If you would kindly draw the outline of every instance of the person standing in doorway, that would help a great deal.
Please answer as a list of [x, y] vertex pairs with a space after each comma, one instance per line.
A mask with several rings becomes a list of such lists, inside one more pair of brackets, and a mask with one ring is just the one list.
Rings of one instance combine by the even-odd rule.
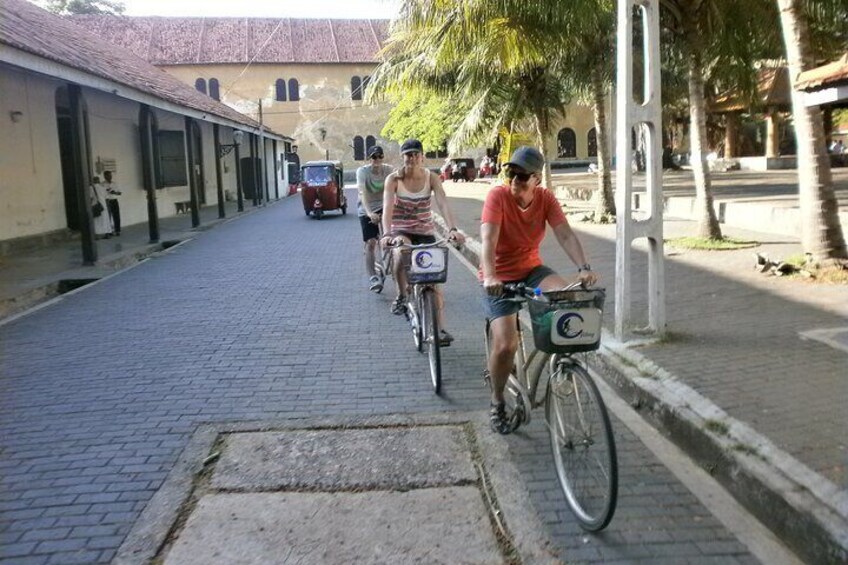
[[383, 163], [384, 153], [382, 147], [375, 145], [370, 148], [368, 152], [369, 164], [358, 168], [356, 174], [358, 197], [358, 204], [357, 209], [360, 222], [364, 246], [364, 253], [367, 273], [369, 277], [369, 290], [378, 293], [382, 291], [383, 283], [375, 270], [375, 257], [379, 235], [379, 228], [383, 206], [383, 197], [384, 185], [386, 177], [393, 172], [393, 168]]
[[121, 236], [121, 225], [120, 206], [117, 198], [122, 194], [113, 182], [112, 171], [107, 171], [103, 172], [105, 182], [100, 186], [104, 189], [107, 207], [113, 228], [115, 236]]

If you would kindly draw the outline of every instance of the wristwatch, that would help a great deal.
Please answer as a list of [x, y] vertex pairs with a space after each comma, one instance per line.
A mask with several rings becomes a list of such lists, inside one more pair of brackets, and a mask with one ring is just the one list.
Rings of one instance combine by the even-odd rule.
[[578, 272], [589, 271], [591, 271], [592, 270], [590, 265], [587, 263], [578, 267]]

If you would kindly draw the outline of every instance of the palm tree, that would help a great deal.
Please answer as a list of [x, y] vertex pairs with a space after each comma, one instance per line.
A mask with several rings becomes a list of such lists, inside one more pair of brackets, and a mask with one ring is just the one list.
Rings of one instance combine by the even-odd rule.
[[[833, 189], [829, 160], [826, 149], [821, 111], [818, 107], [807, 107], [804, 102], [803, 93], [792, 88], [791, 93], [794, 124], [796, 135], [799, 184], [799, 198], [802, 222], [802, 247], [816, 261], [824, 264], [844, 262], [848, 259], [848, 253], [839, 220], [837, 202]], [[794, 79], [802, 72], [815, 66], [807, 14], [802, 0], [777, 0], [790, 74]], [[838, 7], [836, 2], [821, 2], [817, 7], [827, 13], [829, 8], [834, 8], [830, 15], [835, 18]], [[846, 22], [843, 6], [840, 21], [826, 16], [823, 20]]]
[[[371, 97], [378, 98], [411, 89], [419, 89], [469, 102], [470, 109], [448, 143], [452, 151], [482, 139], [492, 140], [501, 129], [533, 129], [538, 147], [545, 154], [545, 140], [549, 138], [552, 119], [562, 114], [571, 97], [563, 68], [564, 58], [547, 48], [549, 41], [542, 41], [542, 34], [527, 37], [525, 30], [542, 20], [538, 11], [492, 13], [501, 8], [476, 0], [461, 2], [426, 1], [420, 2], [409, 0], [402, 6], [400, 18], [394, 22], [390, 39], [383, 52], [386, 61], [374, 72], [371, 83]], [[542, 181], [550, 187], [550, 166], [546, 165]]]
[[769, 43], [769, 29], [763, 29], [762, 22], [768, 20], [770, 4], [764, 0], [749, 0], [743, 3], [736, 0], [662, 0], [662, 27], [680, 51], [685, 62], [688, 82], [689, 100], [691, 160], [696, 188], [696, 206], [699, 214], [697, 236], [711, 239], [722, 239], [722, 234], [714, 209], [710, 174], [706, 161], [707, 147], [705, 87], [707, 77], [725, 76], [730, 78], [729, 82], [734, 85], [753, 84], [754, 64], [763, 54]]

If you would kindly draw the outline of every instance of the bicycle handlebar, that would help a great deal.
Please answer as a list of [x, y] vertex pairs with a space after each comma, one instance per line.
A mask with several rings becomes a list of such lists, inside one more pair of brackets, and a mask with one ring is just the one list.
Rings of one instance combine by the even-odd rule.
[[[527, 300], [540, 299], [544, 293], [539, 287], [533, 288], [529, 287], [523, 283], [504, 283], [503, 288], [505, 293], [512, 294], [514, 298], [527, 299]], [[579, 290], [589, 290], [582, 281], [576, 281], [560, 289], [558, 289], [553, 292]]]

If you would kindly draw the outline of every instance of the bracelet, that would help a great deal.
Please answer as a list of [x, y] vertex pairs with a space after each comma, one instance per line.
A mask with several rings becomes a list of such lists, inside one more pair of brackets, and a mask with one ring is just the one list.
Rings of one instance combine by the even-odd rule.
[[578, 272], [589, 271], [591, 271], [592, 270], [590, 265], [587, 263], [578, 267]]

